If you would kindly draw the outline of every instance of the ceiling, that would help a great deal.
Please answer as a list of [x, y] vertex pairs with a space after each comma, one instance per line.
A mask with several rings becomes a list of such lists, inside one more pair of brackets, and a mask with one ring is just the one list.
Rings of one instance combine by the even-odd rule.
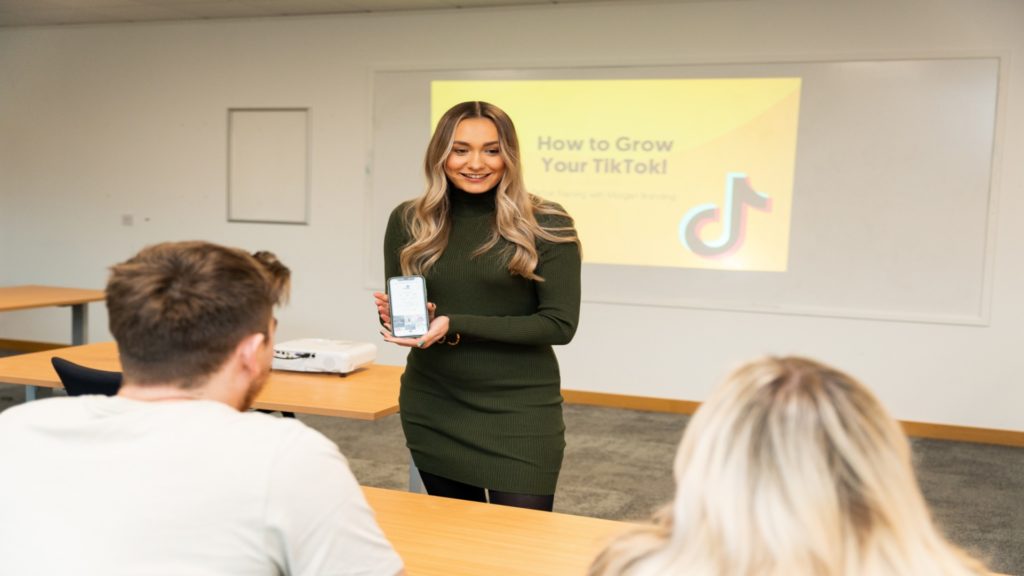
[[182, 20], [191, 20], [361, 13], [420, 10], [436, 10], [508, 6], [543, 5], [595, 2], [603, 0], [0, 0], [0, 27], [41, 26]]

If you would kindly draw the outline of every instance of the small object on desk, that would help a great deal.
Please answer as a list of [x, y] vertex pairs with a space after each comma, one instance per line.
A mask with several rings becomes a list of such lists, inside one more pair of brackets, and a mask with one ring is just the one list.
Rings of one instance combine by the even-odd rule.
[[272, 368], [276, 370], [284, 370], [302, 372], [324, 372], [345, 374], [372, 363], [376, 357], [377, 348], [373, 343], [313, 338], [284, 341], [275, 346]]

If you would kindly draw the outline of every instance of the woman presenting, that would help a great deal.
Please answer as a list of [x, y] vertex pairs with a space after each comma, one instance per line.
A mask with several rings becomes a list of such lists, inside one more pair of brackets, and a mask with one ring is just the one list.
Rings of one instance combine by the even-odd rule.
[[[559, 206], [528, 193], [523, 186], [518, 140], [512, 120], [499, 108], [485, 102], [464, 102], [448, 110], [438, 123], [425, 155], [426, 189], [421, 196], [398, 206], [391, 214], [384, 243], [386, 276], [424, 275], [433, 316], [427, 334], [417, 338], [397, 338], [387, 332], [385, 340], [411, 348], [401, 383], [400, 412], [407, 443], [429, 494], [551, 511], [565, 444], [559, 369], [552, 345], [569, 343], [576, 331], [580, 300], [580, 248], [571, 217]], [[382, 324], [391, 331], [387, 295], [374, 293]]]

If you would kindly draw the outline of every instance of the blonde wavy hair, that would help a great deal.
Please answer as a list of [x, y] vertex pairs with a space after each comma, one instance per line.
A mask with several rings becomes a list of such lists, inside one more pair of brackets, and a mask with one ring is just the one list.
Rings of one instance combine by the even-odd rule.
[[[498, 107], [486, 102], [472, 101], [458, 104], [447, 111], [439, 121], [427, 148], [424, 164], [427, 183], [425, 192], [407, 206], [404, 216], [411, 239], [400, 251], [400, 262], [403, 274], [424, 274], [436, 263], [446, 248], [452, 223], [448, 190], [449, 183], [444, 170], [446, 161], [452, 149], [455, 131], [461, 121], [468, 118], [485, 118], [493, 121], [499, 135], [500, 154], [506, 169], [497, 189], [495, 226], [489, 239], [474, 251], [474, 257], [484, 254], [504, 239], [509, 243], [504, 247], [510, 273], [536, 281], [544, 281], [535, 271], [538, 263], [537, 240], [559, 243], [579, 242], [567, 213], [542, 199], [527, 192], [523, 183], [518, 139], [514, 125], [508, 115]], [[551, 215], [564, 218], [569, 224], [561, 227], [546, 227], [537, 222], [537, 215]]]
[[909, 445], [901, 429], [867, 388], [846, 374], [812, 360], [790, 357], [760, 359], [737, 369], [696, 413], [686, 430], [675, 460], [676, 500], [656, 515], [654, 524], [624, 535], [604, 550], [590, 569], [590, 575], [792, 576], [797, 575], [836, 576], [989, 575], [984, 566], [947, 542], [935, 528], [913, 472]]

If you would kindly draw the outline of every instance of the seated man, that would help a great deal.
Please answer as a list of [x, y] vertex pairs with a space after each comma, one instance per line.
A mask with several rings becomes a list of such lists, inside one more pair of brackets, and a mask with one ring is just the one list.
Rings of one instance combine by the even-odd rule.
[[246, 411], [269, 375], [275, 326], [272, 310], [288, 291], [289, 270], [267, 252], [255, 255], [201, 241], [155, 245], [113, 268], [106, 290], [110, 329], [118, 343], [125, 383], [116, 397], [92, 396], [51, 398], [11, 408], [0, 414], [0, 492], [8, 496], [0, 512], [0, 574], [83, 575], [146, 574], [298, 575], [397, 574], [403, 563], [386, 540], [337, 446], [319, 433], [294, 420]]

